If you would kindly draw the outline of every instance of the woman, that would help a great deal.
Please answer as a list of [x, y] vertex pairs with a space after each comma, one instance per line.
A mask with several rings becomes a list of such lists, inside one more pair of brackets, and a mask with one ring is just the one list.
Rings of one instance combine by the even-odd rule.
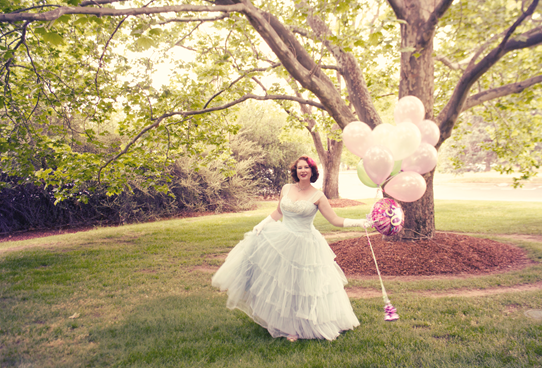
[[313, 226], [313, 220], [318, 210], [332, 225], [340, 227], [371, 226], [366, 220], [345, 219], [336, 215], [324, 194], [312, 186], [319, 176], [315, 162], [307, 156], [302, 156], [292, 164], [290, 171], [294, 183], [283, 186], [277, 208], [254, 228], [229, 254], [225, 262], [212, 278], [212, 285], [228, 292], [227, 308], [239, 308], [270, 332], [273, 337], [285, 337], [292, 342], [300, 339], [320, 339], [335, 340], [341, 331], [352, 329], [360, 324], [354, 313], [344, 287], [347, 282], [343, 272], [334, 260], [335, 255], [323, 237]]

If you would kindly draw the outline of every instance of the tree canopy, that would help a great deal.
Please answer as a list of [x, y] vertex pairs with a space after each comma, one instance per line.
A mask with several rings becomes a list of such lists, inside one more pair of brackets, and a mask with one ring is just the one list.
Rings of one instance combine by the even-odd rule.
[[[206, 159], [229, 156], [226, 135], [239, 129], [231, 117], [237, 105], [249, 99], [276, 101], [295, 121], [309, 129], [329, 176], [342, 152], [340, 133], [350, 122], [360, 120], [373, 127], [386, 121], [381, 109], [388, 109], [398, 97], [413, 95], [423, 100], [427, 119], [434, 119], [442, 131], [437, 148], [450, 137], [463, 111], [487, 105], [485, 110], [510, 110], [512, 105], [519, 114], [526, 114], [540, 103], [542, 23], [540, 1], [482, 0], [295, 1], [291, 2], [235, 0], [199, 1], [115, 1], [50, 0], [39, 3], [1, 0], [0, 22], [2, 106], [1, 171], [23, 177], [34, 176], [49, 184], [89, 182], [107, 183], [112, 194], [125, 189], [129, 175], [145, 175], [149, 183], [175, 155], [201, 155]], [[434, 224], [431, 171], [425, 178], [429, 185], [425, 196], [414, 204], [406, 204], [407, 222], [402, 237], [433, 236]], [[176, 48], [188, 49], [196, 55], [192, 61], [174, 60], [176, 68], [169, 84], [158, 90], [151, 85], [150, 74], [158, 66], [150, 56], [130, 61], [119, 51], [124, 48], [135, 52], [152, 51], [168, 59]], [[519, 171], [528, 176], [540, 162], [525, 159]], [[531, 146], [536, 137], [522, 135]], [[495, 136], [503, 130], [496, 126]]]

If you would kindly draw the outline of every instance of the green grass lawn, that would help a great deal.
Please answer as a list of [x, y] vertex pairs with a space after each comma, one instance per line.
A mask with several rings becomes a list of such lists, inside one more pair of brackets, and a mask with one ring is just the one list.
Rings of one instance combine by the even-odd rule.
[[[422, 295], [418, 291], [511, 286], [542, 281], [542, 263], [506, 274], [450, 279], [427, 279], [412, 281], [388, 280], [385, 285], [402, 319], [392, 323], [384, 322], [382, 298], [351, 300], [362, 326], [345, 333], [334, 341], [299, 341], [295, 343], [271, 338], [266, 331], [241, 312], [228, 310], [225, 306], [226, 296], [209, 285], [212, 274], [197, 266], [222, 264], [220, 256], [228, 252], [237, 242], [275, 207], [276, 203], [262, 203], [258, 210], [234, 214], [227, 214], [97, 229], [91, 231], [16, 242], [0, 243], [0, 249], [29, 246], [21, 250], [0, 253], [0, 367], [357, 367], [538, 367], [542, 365], [542, 322], [526, 317], [524, 312], [530, 309], [542, 309], [542, 291], [515, 292], [483, 297], [459, 297], [437, 298]], [[469, 201], [436, 201], [437, 230], [471, 233], [517, 244], [526, 249], [533, 260], [542, 262], [542, 242], [509, 239], [501, 236], [508, 234], [542, 235], [542, 203]], [[369, 211], [371, 200], [366, 205], [336, 210], [339, 215], [347, 217], [362, 217]], [[332, 227], [318, 214], [315, 224], [320, 231], [327, 233], [353, 230]], [[352, 285], [379, 289], [379, 283], [374, 280], [351, 280]]]

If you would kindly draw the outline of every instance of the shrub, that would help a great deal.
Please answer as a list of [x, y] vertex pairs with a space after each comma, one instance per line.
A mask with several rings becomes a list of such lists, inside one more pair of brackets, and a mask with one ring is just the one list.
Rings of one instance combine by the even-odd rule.
[[[20, 178], [10, 177], [4, 174], [0, 176], [0, 180], [7, 185], [0, 191], [0, 233], [5, 234], [29, 230], [46, 229], [141, 222], [179, 215], [188, 211], [211, 211], [220, 212], [245, 210], [253, 206], [259, 180], [255, 179], [251, 171], [254, 162], [252, 158], [236, 162], [230, 176], [223, 175], [229, 169], [224, 162], [213, 161], [207, 167], [198, 167], [198, 161], [194, 158], [183, 158], [167, 169], [170, 179], [167, 183], [170, 194], [160, 192], [153, 188], [146, 188], [135, 182], [129, 182], [132, 190], [113, 196], [106, 196], [106, 188], [100, 187], [92, 193], [88, 193], [88, 202], [84, 203], [75, 198], [67, 199], [55, 205], [54, 188], [38, 186], [28, 181], [20, 184]], [[166, 174], [163, 179], [158, 180], [158, 184], [166, 182]]]

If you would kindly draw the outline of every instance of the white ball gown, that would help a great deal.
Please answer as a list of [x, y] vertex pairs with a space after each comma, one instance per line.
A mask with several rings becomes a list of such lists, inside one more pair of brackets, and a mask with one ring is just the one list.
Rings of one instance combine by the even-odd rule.
[[231, 309], [237, 308], [243, 311], [257, 323], [266, 328], [274, 338], [295, 335], [302, 339], [320, 339], [335, 340], [342, 331], [354, 329], [359, 323], [344, 289], [347, 281], [343, 272], [335, 261], [335, 255], [322, 235], [314, 228], [313, 221], [318, 209], [314, 203], [323, 193], [318, 191], [308, 200], [293, 201], [287, 196], [291, 185], [287, 185], [280, 205], [284, 221], [267, 224], [258, 236], [254, 231], [246, 233], [243, 240], [232, 249], [224, 263], [212, 278], [212, 285], [228, 292], [227, 307]]

